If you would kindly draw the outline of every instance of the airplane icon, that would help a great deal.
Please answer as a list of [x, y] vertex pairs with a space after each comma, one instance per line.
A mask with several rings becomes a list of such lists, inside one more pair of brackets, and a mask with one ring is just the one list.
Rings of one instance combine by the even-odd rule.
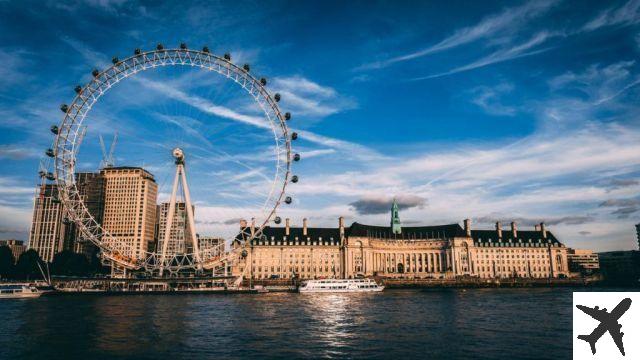
[[596, 353], [595, 343], [607, 332], [609, 332], [616, 345], [623, 356], [625, 355], [622, 339], [624, 333], [620, 332], [622, 326], [617, 320], [629, 309], [632, 302], [630, 298], [624, 298], [611, 312], [607, 312], [607, 308], [601, 309], [597, 306], [591, 308], [581, 305], [576, 305], [576, 307], [596, 320], [600, 321], [600, 324], [595, 328], [591, 334], [587, 335], [579, 335], [578, 338], [589, 343], [591, 348], [592, 354]]

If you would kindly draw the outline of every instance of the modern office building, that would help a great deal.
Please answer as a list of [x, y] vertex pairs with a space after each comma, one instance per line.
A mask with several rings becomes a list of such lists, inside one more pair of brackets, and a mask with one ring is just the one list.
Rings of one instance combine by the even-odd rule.
[[637, 284], [640, 279], [640, 251], [631, 250], [629, 251], [615, 251], [598, 253], [600, 262], [600, 266], [601, 272], [605, 280], [616, 283]]
[[637, 237], [639, 250], [640, 250], [640, 223], [635, 225], [636, 229], [636, 233]]
[[47, 184], [40, 186], [37, 194], [34, 200], [34, 207], [29, 235], [28, 248], [36, 250], [44, 261], [51, 262], [55, 254], [69, 247], [69, 243], [65, 241], [65, 236], [68, 223], [64, 218], [64, 213], [63, 206], [58, 197], [58, 189], [56, 184]]
[[591, 250], [575, 249], [569, 249], [567, 254], [567, 258], [569, 263], [569, 270], [572, 272], [588, 273], [592, 273], [596, 271], [600, 268], [598, 255]]
[[114, 241], [105, 237], [103, 241], [109, 243], [109, 241], [118, 242], [110, 245], [121, 250], [122, 255], [134, 259], [143, 258], [149, 244], [154, 238], [156, 215], [157, 185], [152, 174], [140, 167], [112, 167], [102, 169], [100, 173], [104, 180], [104, 208], [102, 224], [104, 231], [114, 237]]
[[23, 242], [18, 240], [11, 239], [9, 240], [0, 240], [0, 246], [7, 246], [10, 248], [15, 262], [17, 262], [20, 256], [26, 249], [26, 247]]
[[[80, 197], [90, 214], [95, 219], [97, 223], [101, 224], [104, 210], [105, 194], [105, 186], [104, 179], [100, 173], [88, 172], [75, 173], [76, 180], [76, 184]], [[97, 251], [97, 247], [83, 236], [75, 224], [71, 223], [69, 227], [67, 237], [71, 237], [72, 246], [74, 252], [81, 253], [88, 257], [94, 256]]]
[[[192, 236], [189, 230], [188, 221], [188, 215], [185, 202], [176, 202], [173, 219], [167, 244], [166, 254], [183, 254], [193, 252]], [[164, 247], [168, 216], [169, 212], [170, 203], [166, 202], [159, 205], [158, 228], [158, 232], [157, 236], [158, 240], [156, 250], [159, 254], [163, 251]]]

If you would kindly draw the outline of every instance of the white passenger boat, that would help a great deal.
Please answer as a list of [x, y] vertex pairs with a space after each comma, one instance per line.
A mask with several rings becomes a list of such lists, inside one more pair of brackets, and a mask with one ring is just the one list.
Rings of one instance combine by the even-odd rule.
[[41, 296], [43, 292], [39, 291], [36, 287], [29, 284], [5, 283], [0, 285], [0, 299], [9, 299], [32, 298], [36, 298]]
[[299, 288], [299, 293], [335, 292], [381, 292], [385, 287], [377, 284], [373, 279], [325, 279], [323, 280], [308, 280], [302, 283], [302, 284]]

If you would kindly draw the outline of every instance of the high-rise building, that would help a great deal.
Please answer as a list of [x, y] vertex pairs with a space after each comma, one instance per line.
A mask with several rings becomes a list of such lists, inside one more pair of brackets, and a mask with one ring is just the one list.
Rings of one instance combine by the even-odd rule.
[[34, 201], [34, 208], [29, 237], [28, 248], [36, 250], [44, 261], [51, 262], [55, 254], [65, 249], [69, 245], [65, 241], [65, 234], [67, 226], [64, 220], [64, 213], [63, 206], [58, 197], [58, 189], [56, 184], [45, 184], [40, 187], [37, 195]]
[[[95, 219], [98, 224], [102, 224], [104, 208], [104, 191], [105, 193], [104, 179], [100, 173], [87, 172], [75, 173], [76, 179], [76, 184], [80, 197], [91, 216]], [[97, 247], [88, 240], [84, 238], [80, 231], [75, 224], [71, 224], [68, 233], [72, 240], [73, 251], [79, 253], [86, 255], [88, 257], [92, 256], [97, 252]]]
[[203, 253], [205, 258], [212, 258], [224, 254], [225, 250], [225, 239], [223, 238], [212, 236], [203, 236], [197, 235], [199, 250]]
[[638, 242], [639, 249], [640, 251], [640, 223], [635, 225], [636, 229], [637, 238]]
[[[102, 223], [103, 230], [116, 238], [119, 243], [127, 244], [122, 255], [137, 259], [142, 258], [148, 249], [148, 244], [153, 241], [154, 235], [156, 216], [157, 184], [152, 174], [140, 167], [113, 167], [103, 169], [100, 173], [104, 180], [104, 209]], [[110, 239], [103, 239], [108, 243]]]
[[[190, 252], [193, 250], [193, 246], [188, 225], [188, 218], [185, 202], [176, 202], [173, 220], [171, 226], [169, 238], [167, 245], [166, 254], [182, 254]], [[164, 246], [167, 223], [169, 212], [170, 203], [166, 202], [159, 205], [158, 228], [158, 241], [156, 249], [156, 252], [161, 253]]]

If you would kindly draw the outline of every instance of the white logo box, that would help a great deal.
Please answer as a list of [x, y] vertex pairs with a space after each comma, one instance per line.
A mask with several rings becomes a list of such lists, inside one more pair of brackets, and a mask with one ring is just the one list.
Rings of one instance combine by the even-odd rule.
[[[573, 359], [604, 359], [608, 360], [619, 359], [640, 359], [640, 292], [573, 292]], [[623, 333], [622, 340], [625, 356], [621, 354], [610, 333], [606, 331], [595, 343], [596, 354], [592, 354], [590, 343], [577, 337], [582, 336], [588, 339], [601, 322], [579, 309], [576, 305], [581, 305], [594, 310], [597, 305], [599, 312], [595, 315], [602, 314], [603, 319], [615, 317], [602, 312], [603, 308], [610, 314], [620, 304], [619, 313], [629, 305], [627, 310], [617, 319], [617, 323], [621, 325], [619, 332]]]

